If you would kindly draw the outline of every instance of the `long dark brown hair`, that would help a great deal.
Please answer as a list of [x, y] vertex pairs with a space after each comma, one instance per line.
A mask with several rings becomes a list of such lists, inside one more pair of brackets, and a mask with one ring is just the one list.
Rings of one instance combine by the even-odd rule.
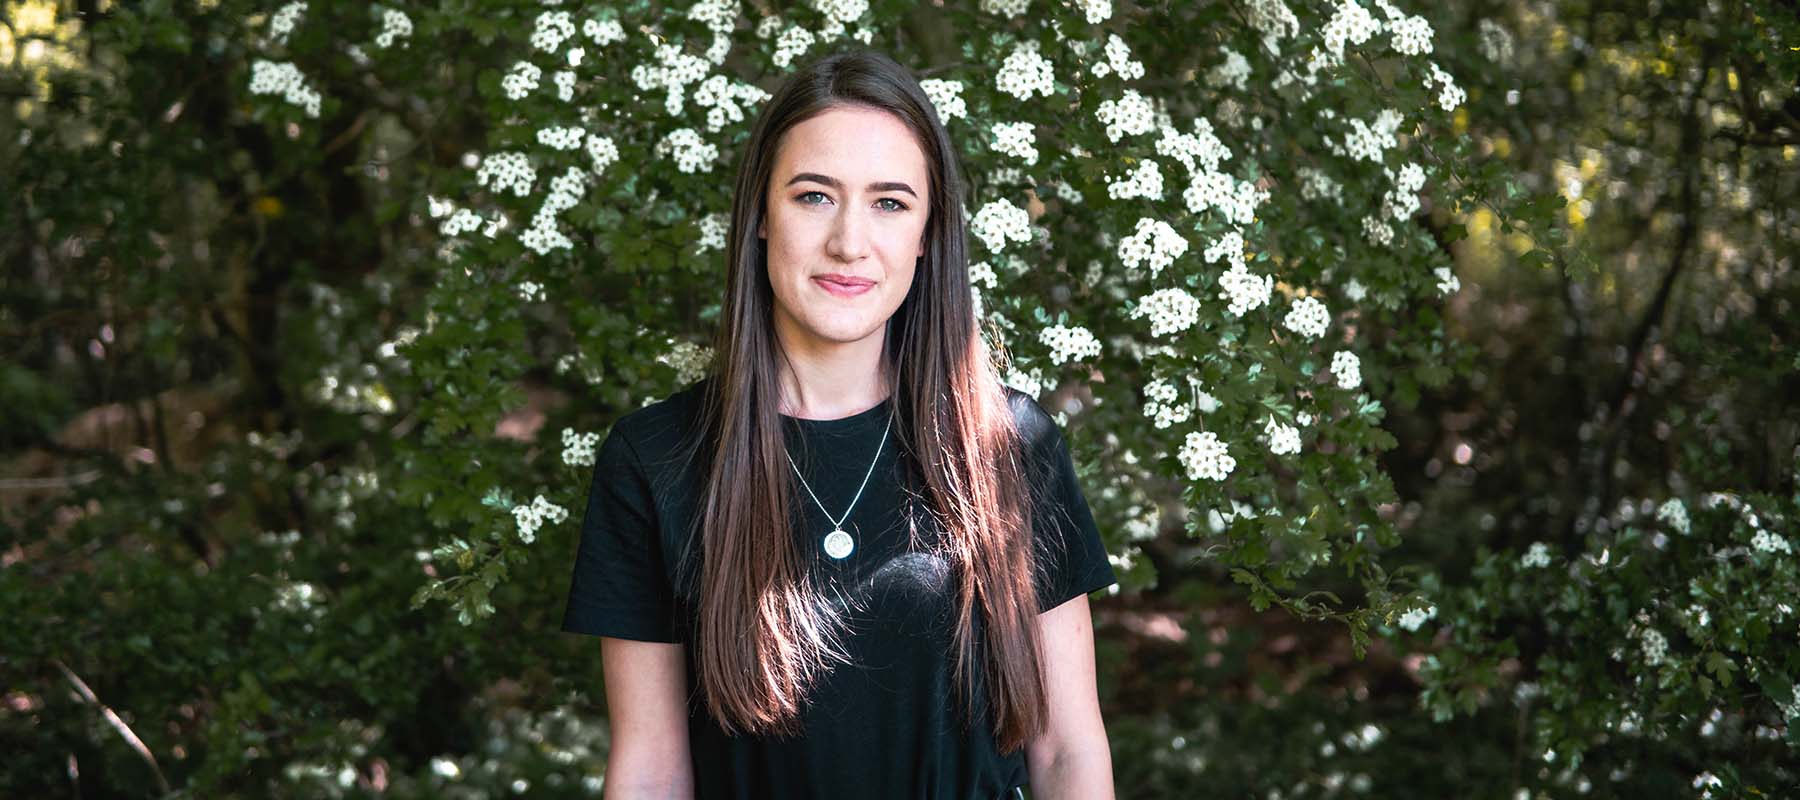
[[1014, 752], [1042, 732], [1047, 715], [1037, 630], [1029, 483], [1023, 476], [1021, 438], [993, 358], [978, 330], [970, 290], [960, 180], [949, 136], [913, 75], [885, 54], [852, 50], [823, 57], [789, 77], [761, 110], [740, 160], [726, 251], [728, 276], [713, 360], [702, 396], [701, 439], [709, 443], [699, 528], [698, 625], [695, 640], [698, 680], [708, 710], [727, 732], [794, 735], [806, 693], [836, 663], [846, 663], [840, 620], [811, 578], [790, 528], [798, 488], [784, 461], [778, 366], [784, 360], [776, 339], [765, 241], [758, 236], [778, 146], [788, 129], [831, 108], [851, 106], [887, 111], [910, 127], [929, 165], [928, 240], [907, 296], [888, 321], [880, 369], [892, 393], [898, 446], [923, 490], [917, 493], [938, 532], [936, 550], [949, 564], [954, 599], [956, 684], [968, 725], [977, 713], [972, 685], [980, 668], [992, 709], [991, 728], [1001, 752]]

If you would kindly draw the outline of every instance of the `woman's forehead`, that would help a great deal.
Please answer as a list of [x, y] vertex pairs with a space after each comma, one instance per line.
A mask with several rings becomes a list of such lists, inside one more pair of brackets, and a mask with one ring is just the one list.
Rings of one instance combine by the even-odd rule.
[[876, 182], [905, 182], [923, 191], [929, 172], [926, 156], [910, 126], [892, 112], [860, 106], [842, 106], [833, 108], [798, 123], [785, 132], [781, 138], [775, 160], [775, 184], [785, 183], [794, 174], [811, 173], [832, 177], [854, 189]]

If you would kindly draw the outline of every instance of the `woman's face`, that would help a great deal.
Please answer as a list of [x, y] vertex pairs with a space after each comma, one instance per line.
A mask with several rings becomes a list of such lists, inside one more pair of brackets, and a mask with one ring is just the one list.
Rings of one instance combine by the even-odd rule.
[[774, 297], [774, 325], [783, 347], [804, 352], [870, 340], [879, 345], [887, 322], [907, 295], [923, 248], [929, 211], [928, 161], [908, 126], [889, 112], [860, 107], [838, 107], [793, 126], [780, 139], [765, 199], [766, 213], [758, 234], [767, 242], [767, 270]]

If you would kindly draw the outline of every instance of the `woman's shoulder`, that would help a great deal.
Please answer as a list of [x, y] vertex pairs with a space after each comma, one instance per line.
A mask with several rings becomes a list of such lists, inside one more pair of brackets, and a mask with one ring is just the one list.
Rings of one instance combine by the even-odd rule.
[[698, 426], [705, 387], [709, 378], [703, 378], [661, 399], [652, 401], [622, 416], [615, 422], [609, 435], [621, 437], [645, 464], [671, 459], [686, 445]]

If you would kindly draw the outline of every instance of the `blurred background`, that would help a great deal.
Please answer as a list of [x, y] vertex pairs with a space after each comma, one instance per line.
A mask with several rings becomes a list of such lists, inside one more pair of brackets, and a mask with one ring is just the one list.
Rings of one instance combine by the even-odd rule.
[[[453, 521], [512, 500], [464, 493], [434, 475], [491, 476], [524, 456], [552, 458], [581, 401], [618, 413], [642, 402], [628, 390], [652, 371], [669, 386], [685, 371], [637, 333], [624, 295], [591, 296], [582, 358], [542, 360], [517, 316], [494, 316], [515, 353], [440, 338], [435, 352], [471, 371], [516, 366], [523, 378], [465, 405], [416, 401], [458, 386], [395, 353], [430, 324], [422, 310], [483, 301], [444, 293], [424, 197], [491, 140], [485, 103], [521, 44], [496, 34], [509, 16], [457, 0], [414, 12], [414, 84], [397, 85], [342, 58], [307, 65], [330, 104], [318, 119], [272, 116], [247, 90], [275, 8], [225, 2], [5, 1], [0, 50], [0, 672], [0, 795], [11, 797], [597, 796], [607, 750], [597, 642], [556, 635], [575, 527], [545, 527], [533, 553], [487, 551]], [[1379, 457], [1396, 497], [1379, 512], [1402, 536], [1380, 562], [1432, 600], [1429, 612], [1379, 622], [1361, 658], [1346, 626], [1253, 605], [1175, 522], [1115, 548], [1144, 578], [1094, 601], [1103, 698], [1120, 797], [1800, 797], [1795, 536], [1800, 462], [1800, 247], [1800, 13], [1791, 2], [1501, 2], [1419, 6], [1436, 31], [1436, 58], [1468, 91], [1450, 132], [1468, 148], [1459, 168], [1497, 188], [1491, 201], [1422, 211], [1461, 285], [1430, 317], [1445, 333], [1423, 378], [1371, 383], [1395, 442]], [[927, 9], [904, 16], [920, 64], [953, 63], [951, 23]], [[1117, 8], [1118, 16], [1244, 14], [1226, 3]], [[458, 30], [428, 30], [432, 14], [462, 19]], [[663, 298], [703, 316], [704, 299]]]

